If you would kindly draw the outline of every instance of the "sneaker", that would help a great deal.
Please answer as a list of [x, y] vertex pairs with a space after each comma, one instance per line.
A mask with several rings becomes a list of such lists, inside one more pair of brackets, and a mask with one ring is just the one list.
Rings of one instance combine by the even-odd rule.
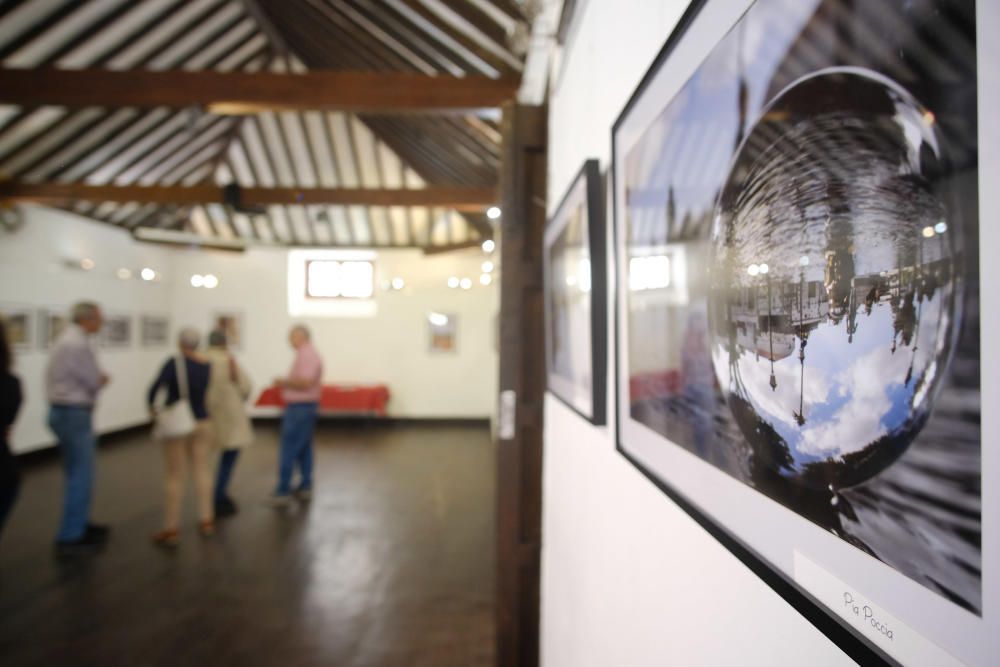
[[295, 491], [293, 495], [298, 501], [303, 502], [307, 502], [311, 500], [313, 495], [313, 492], [311, 488], [302, 488]]
[[284, 495], [274, 494], [267, 499], [267, 504], [274, 508], [282, 509], [287, 508], [291, 505], [291, 495]]
[[106, 544], [106, 538], [97, 536], [87, 530], [81, 537], [74, 540], [61, 540], [56, 542], [55, 547], [57, 554], [61, 556], [93, 553], [100, 550]]
[[151, 537], [153, 543], [158, 546], [170, 549], [176, 548], [179, 544], [179, 534], [177, 529], [165, 529], [153, 534]]
[[214, 513], [216, 518], [223, 518], [231, 516], [238, 512], [238, 508], [235, 502], [230, 498], [227, 497], [215, 503]]

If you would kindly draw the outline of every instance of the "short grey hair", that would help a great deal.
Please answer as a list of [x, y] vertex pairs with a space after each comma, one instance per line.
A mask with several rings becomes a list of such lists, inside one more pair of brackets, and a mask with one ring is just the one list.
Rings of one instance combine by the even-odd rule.
[[71, 310], [71, 321], [77, 324], [82, 322], [95, 319], [100, 312], [100, 306], [93, 302], [88, 301], [75, 303]]
[[227, 334], [221, 329], [214, 329], [209, 333], [208, 342], [209, 346], [216, 347], [226, 347], [228, 342]]
[[302, 324], [296, 324], [291, 328], [291, 332], [299, 332], [304, 335], [307, 340], [311, 340], [311, 335], [310, 331], [306, 325]]
[[187, 350], [194, 350], [198, 348], [201, 339], [201, 335], [199, 331], [192, 327], [184, 327], [179, 333], [178, 338], [178, 342], [181, 348]]

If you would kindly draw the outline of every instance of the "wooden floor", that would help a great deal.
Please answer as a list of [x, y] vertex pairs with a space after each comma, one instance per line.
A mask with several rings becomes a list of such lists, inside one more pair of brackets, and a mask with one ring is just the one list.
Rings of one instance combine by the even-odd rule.
[[223, 523], [217, 537], [207, 540], [197, 536], [190, 486], [181, 545], [174, 555], [154, 548], [147, 537], [161, 524], [161, 460], [158, 448], [141, 435], [132, 435], [101, 447], [94, 518], [113, 526], [113, 537], [104, 554], [65, 562], [53, 556], [52, 545], [62, 493], [58, 458], [27, 465], [22, 494], [0, 543], [0, 665], [179, 666], [183, 665], [460, 666], [491, 665], [494, 658], [494, 450], [485, 427], [440, 425], [352, 426], [321, 424], [317, 437], [316, 496], [311, 505], [282, 512], [261, 504], [274, 485], [277, 433], [270, 425], [258, 429], [258, 445], [244, 453], [232, 487], [242, 512]]

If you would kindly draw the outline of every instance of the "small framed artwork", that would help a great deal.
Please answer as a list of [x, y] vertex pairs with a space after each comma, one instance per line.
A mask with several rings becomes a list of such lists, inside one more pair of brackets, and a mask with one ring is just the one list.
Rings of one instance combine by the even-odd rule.
[[603, 425], [606, 420], [607, 305], [606, 255], [607, 251], [602, 181], [597, 160], [588, 160], [582, 167], [546, 226], [544, 240], [546, 356], [548, 389], [571, 408], [594, 424]]
[[112, 348], [126, 348], [130, 346], [132, 341], [132, 316], [123, 314], [108, 314], [104, 316], [104, 322], [100, 334], [100, 342], [103, 347]]
[[43, 309], [38, 311], [38, 340], [39, 346], [43, 349], [49, 349], [63, 332], [69, 324], [68, 309]]
[[146, 315], [142, 315], [140, 323], [141, 344], [145, 347], [161, 347], [169, 345], [169, 320], [166, 316]]
[[995, 665], [1000, 649], [1000, 507], [993, 492], [1000, 483], [1000, 458], [992, 454], [997, 425], [982, 418], [982, 398], [1000, 390], [990, 345], [981, 345], [980, 330], [996, 320], [995, 290], [980, 282], [979, 258], [997, 251], [991, 228], [997, 198], [985, 188], [1000, 172], [996, 140], [980, 141], [985, 110], [1000, 94], [979, 36], [998, 33], [1000, 14], [973, 0], [846, 2], [842, 0], [694, 1], [613, 127], [613, 178], [617, 300], [618, 451], [794, 607], [860, 663]]
[[429, 352], [434, 353], [457, 353], [457, 316], [453, 314], [448, 314], [433, 312], [427, 315], [429, 338]]
[[32, 311], [29, 307], [9, 305], [0, 305], [0, 319], [5, 324], [8, 343], [13, 351], [22, 352], [31, 349], [34, 319]]
[[220, 330], [226, 333], [228, 348], [237, 350], [242, 349], [244, 344], [243, 333], [243, 314], [239, 312], [216, 312], [212, 318], [210, 330]]

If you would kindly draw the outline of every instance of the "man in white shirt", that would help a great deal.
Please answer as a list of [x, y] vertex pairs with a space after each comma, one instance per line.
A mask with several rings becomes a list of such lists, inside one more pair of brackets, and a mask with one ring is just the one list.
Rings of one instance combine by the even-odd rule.
[[107, 540], [108, 528], [90, 522], [89, 517], [94, 471], [96, 440], [93, 428], [92, 415], [98, 392], [108, 383], [109, 377], [99, 368], [89, 337], [101, 330], [103, 319], [99, 306], [89, 302], [80, 302], [73, 307], [71, 316], [72, 322], [55, 342], [51, 351], [47, 371], [47, 389], [50, 406], [48, 425], [57, 437], [64, 461], [65, 485], [63, 516], [56, 540], [56, 547], [61, 552], [92, 549], [100, 546]]

